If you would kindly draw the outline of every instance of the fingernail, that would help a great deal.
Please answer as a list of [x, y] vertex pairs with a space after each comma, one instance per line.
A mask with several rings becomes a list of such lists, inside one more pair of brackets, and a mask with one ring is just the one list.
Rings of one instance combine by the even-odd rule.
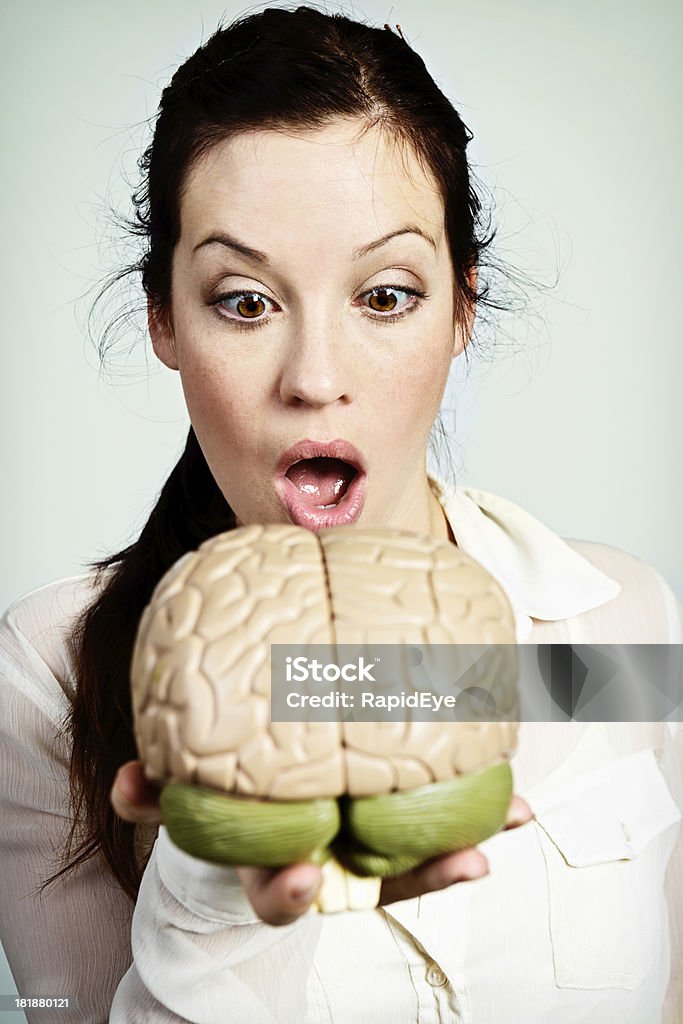
[[290, 895], [293, 902], [304, 904], [311, 901], [314, 897], [318, 888], [318, 883], [304, 887], [298, 887], [291, 890]]
[[131, 782], [127, 775], [122, 773], [120, 768], [115, 777], [114, 784], [118, 790], [120, 795], [131, 805], [137, 794], [135, 784]]
[[468, 874], [467, 878], [470, 880], [475, 880], [479, 878], [483, 877], [489, 874], [489, 867], [485, 865], [475, 868]]
[[132, 806], [125, 793], [120, 786], [115, 783], [110, 790], [110, 799], [113, 804], [114, 802], [114, 794], [116, 797], [116, 801], [120, 804], [130, 808]]
[[456, 880], [476, 880], [489, 874], [489, 866], [487, 862], [477, 859], [471, 866], [461, 867]]

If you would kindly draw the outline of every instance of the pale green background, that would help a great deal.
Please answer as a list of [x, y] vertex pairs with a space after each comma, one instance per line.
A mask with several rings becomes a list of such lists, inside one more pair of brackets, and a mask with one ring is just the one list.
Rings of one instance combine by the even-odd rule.
[[[670, 0], [551, 3], [546, 0], [455, 2], [405, 0], [391, 4], [368, 1], [344, 10], [401, 26], [476, 135], [469, 152], [484, 180], [495, 189], [503, 222], [500, 255], [545, 281], [563, 271], [551, 299], [531, 293], [538, 315], [500, 321], [522, 355], [501, 359], [459, 395], [457, 479], [510, 497], [564, 536], [614, 543], [655, 565], [683, 597], [683, 546], [679, 536], [683, 357], [681, 338], [682, 138], [680, 112], [683, 6]], [[155, 112], [161, 89], [178, 63], [215, 29], [220, 13], [239, 14], [248, 8], [199, 0], [26, 3], [16, 0], [0, 7], [2, 123], [2, 414], [3, 544], [0, 607], [36, 586], [71, 573], [134, 538], [180, 450], [187, 429], [177, 375], [154, 365], [138, 345], [127, 379], [115, 387], [98, 380], [96, 357], [75, 314], [74, 298], [118, 263], [102, 208], [105, 198], [127, 211], [122, 168], [131, 176], [147, 135], [141, 121]], [[0, 993], [14, 990], [0, 974]]]

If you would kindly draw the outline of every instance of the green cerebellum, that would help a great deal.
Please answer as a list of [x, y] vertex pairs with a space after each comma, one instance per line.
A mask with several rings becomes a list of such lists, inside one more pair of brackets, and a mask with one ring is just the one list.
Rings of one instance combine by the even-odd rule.
[[507, 761], [487, 769], [414, 789], [368, 798], [317, 799], [306, 801], [269, 801], [233, 796], [205, 787], [174, 782], [163, 787], [160, 804], [164, 824], [175, 844], [193, 856], [221, 864], [278, 867], [304, 860], [322, 863], [329, 855], [329, 846], [339, 862], [359, 876], [386, 877], [406, 872], [431, 857], [478, 844], [502, 828], [512, 793], [512, 774]]
[[341, 826], [337, 801], [333, 798], [304, 801], [265, 801], [228, 795], [206, 787], [173, 782], [167, 784], [161, 792], [160, 805], [163, 822], [173, 842], [190, 855], [221, 864], [279, 867], [303, 860], [313, 860], [318, 863], [326, 858], [326, 849]]
[[343, 830], [334, 845], [335, 857], [355, 874], [383, 877], [402, 873], [435, 856], [477, 844], [500, 830], [504, 824], [512, 792], [512, 774], [508, 763], [504, 762], [480, 772], [458, 776], [452, 779], [409, 790], [373, 797], [345, 800], [342, 805]]

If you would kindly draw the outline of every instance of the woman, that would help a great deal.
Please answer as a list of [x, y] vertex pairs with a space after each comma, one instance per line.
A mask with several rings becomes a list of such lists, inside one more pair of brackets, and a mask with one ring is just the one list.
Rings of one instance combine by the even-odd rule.
[[[478, 303], [487, 302], [476, 271], [490, 239], [479, 235], [479, 201], [470, 184], [465, 153], [470, 133], [400, 35], [301, 8], [263, 11], [218, 32], [179, 69], [163, 93], [154, 139], [141, 164], [146, 179], [134, 201], [149, 250], [140, 264], [153, 351], [180, 376], [192, 424], [186, 447], [137, 542], [99, 565], [101, 571], [42, 588], [13, 605], [2, 622], [2, 727], [5, 739], [2, 938], [20, 991], [76, 997], [79, 1009], [60, 1012], [59, 1021], [350, 1021], [674, 1021], [683, 1004], [670, 965], [665, 875], [679, 830], [681, 797], [672, 735], [665, 725], [523, 724], [513, 768], [520, 797], [511, 803], [507, 828], [478, 849], [451, 854], [383, 887], [383, 909], [324, 917], [307, 913], [320, 881], [317, 867], [302, 864], [274, 873], [204, 864], [178, 851], [157, 824], [156, 794], [141, 775], [131, 728], [128, 668], [138, 617], [165, 569], [208, 536], [251, 522], [294, 522], [316, 531], [330, 524], [327, 475], [313, 481], [320, 501], [287, 498], [281, 485], [287, 457], [300, 441], [338, 442], [330, 456], [361, 455], [366, 495], [348, 519], [366, 526], [396, 526], [449, 539], [481, 562], [503, 585], [514, 606], [518, 642], [680, 643], [680, 611], [667, 584], [641, 561], [607, 546], [564, 542], [521, 508], [486, 492], [450, 487], [425, 472], [425, 452], [453, 358], [467, 349]], [[74, 843], [64, 868], [39, 892], [69, 834]]]

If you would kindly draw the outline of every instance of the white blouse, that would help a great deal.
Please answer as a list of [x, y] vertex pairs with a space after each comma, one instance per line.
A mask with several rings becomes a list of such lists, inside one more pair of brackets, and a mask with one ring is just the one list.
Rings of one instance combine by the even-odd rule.
[[[0, 936], [20, 995], [71, 996], [78, 1008], [25, 1011], [28, 1022], [58, 1021], [64, 1024], [226, 1024], [379, 1024], [679, 1024], [683, 1018], [683, 728], [677, 723], [523, 723], [512, 764], [516, 792], [529, 800], [537, 819], [479, 844], [491, 871], [481, 879], [371, 911], [307, 915], [292, 925], [275, 928], [258, 921], [232, 869], [194, 859], [174, 846], [164, 828], [143, 830], [154, 844], [135, 908], [111, 877], [99, 855], [37, 897], [32, 890], [58, 867], [57, 855], [69, 826], [69, 740], [56, 737], [75, 685], [65, 640], [76, 615], [93, 596], [93, 576], [87, 573], [37, 589], [13, 604], [0, 622]], [[563, 540], [514, 503], [475, 488], [455, 488], [431, 478], [458, 545], [496, 576], [512, 600], [518, 643], [664, 643], [680, 658], [683, 610], [665, 581], [649, 564], [607, 545]]]

